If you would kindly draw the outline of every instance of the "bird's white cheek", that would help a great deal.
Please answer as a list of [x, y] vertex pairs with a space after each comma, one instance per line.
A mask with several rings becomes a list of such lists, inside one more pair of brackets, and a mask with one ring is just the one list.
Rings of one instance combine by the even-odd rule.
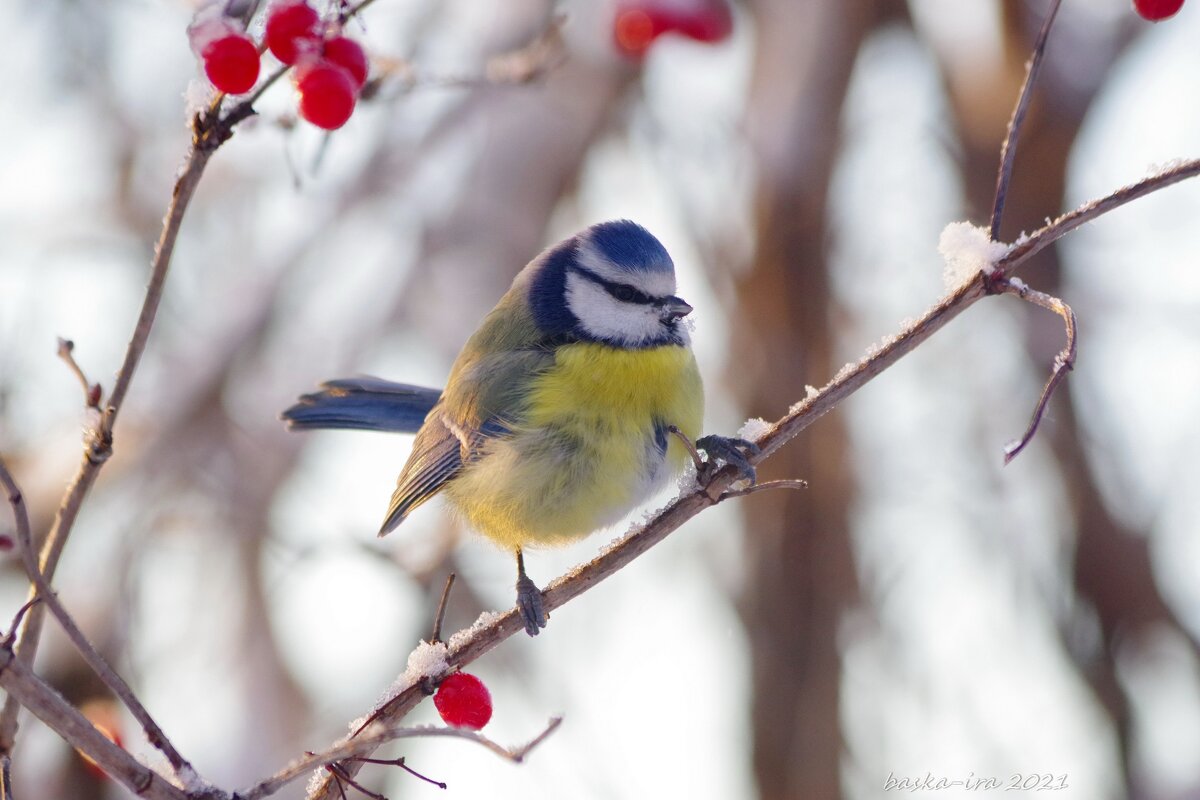
[[621, 303], [611, 296], [600, 286], [576, 274], [568, 274], [566, 284], [566, 303], [587, 333], [597, 338], [621, 341], [632, 345], [652, 339], [661, 334], [661, 322], [653, 309], [639, 304]]

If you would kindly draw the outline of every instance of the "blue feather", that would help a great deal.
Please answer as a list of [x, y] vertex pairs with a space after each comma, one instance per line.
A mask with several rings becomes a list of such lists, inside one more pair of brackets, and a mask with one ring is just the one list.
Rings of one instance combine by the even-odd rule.
[[529, 289], [529, 304], [535, 324], [543, 335], [550, 338], [575, 332], [579, 321], [563, 301], [567, 270], [575, 261], [576, 240], [573, 236], [542, 255], [542, 263], [535, 275]]
[[615, 220], [594, 225], [582, 234], [613, 264], [629, 271], [658, 272], [674, 272], [674, 265], [665, 248], [657, 238], [643, 227], [629, 220]]
[[416, 433], [441, 395], [440, 390], [399, 383], [371, 377], [333, 380], [323, 383], [319, 392], [302, 395], [297, 403], [280, 414], [290, 430], [305, 430], [326, 428], [368, 430], [388, 432]]

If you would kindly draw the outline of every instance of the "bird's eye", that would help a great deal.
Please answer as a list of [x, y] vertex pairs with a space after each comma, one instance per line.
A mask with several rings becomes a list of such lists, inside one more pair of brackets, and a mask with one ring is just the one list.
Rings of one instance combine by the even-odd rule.
[[634, 300], [639, 293], [633, 288], [627, 285], [617, 284], [611, 288], [611, 295], [620, 301], [625, 302], [630, 302]]

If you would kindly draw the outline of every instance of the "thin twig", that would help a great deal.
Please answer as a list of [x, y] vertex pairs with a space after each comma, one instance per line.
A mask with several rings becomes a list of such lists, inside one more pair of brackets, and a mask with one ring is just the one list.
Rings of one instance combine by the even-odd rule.
[[743, 497], [763, 491], [777, 489], [785, 489], [800, 490], [809, 488], [807, 481], [800, 479], [780, 479], [752, 485], [744, 488], [727, 490], [720, 495], [720, 500]]
[[57, 343], [57, 354], [68, 366], [80, 382], [83, 389], [85, 406], [96, 410], [100, 409], [101, 388], [99, 383], [91, 383], [73, 356], [74, 342], [59, 336]]
[[[405, 727], [389, 728], [379, 724], [370, 725], [359, 733], [320, 753], [310, 753], [281, 770], [273, 776], [235, 795], [238, 800], [260, 800], [273, 794], [282, 787], [317, 768], [330, 764], [355, 759], [352, 764], [358, 764], [357, 758], [368, 754], [383, 744], [394, 740], [412, 738], [459, 738], [481, 745], [502, 758], [515, 763], [521, 763], [533, 749], [546, 739], [562, 722], [561, 717], [554, 717], [540, 734], [528, 743], [516, 748], [507, 748], [479, 733], [468, 729], [448, 727]], [[350, 775], [356, 774], [358, 767], [343, 766]]]
[[1005, 275], [1011, 274], [1016, 268], [1036, 254], [1064, 236], [1085, 224], [1123, 205], [1169, 186], [1200, 175], [1200, 159], [1191, 159], [1174, 163], [1168, 168], [1121, 188], [1102, 198], [1085, 203], [1073, 210], [1061, 215], [1033, 234], [1019, 238], [997, 265]]
[[1049, 33], [1062, 0], [1052, 0], [1051, 6], [1040, 30], [1031, 56], [1026, 66], [1026, 76], [1018, 100], [1008, 124], [1006, 135], [1001, 147], [1001, 155], [990, 225], [990, 239], [998, 242], [1002, 214], [1006, 203], [1008, 188], [1012, 175], [1018, 141], [1033, 94], [1033, 89], [1039, 73]]
[[435, 615], [430, 642], [435, 643], [440, 642], [441, 630], [448, 602], [449, 595], [456, 578], [456, 574], [452, 572], [448, 574], [446, 581]]
[[405, 757], [401, 757], [394, 759], [378, 759], [366, 757], [354, 757], [350, 760], [360, 761], [361, 763], [386, 766], [395, 766], [399, 767], [415, 777], [443, 789], [447, 789], [447, 783], [435, 780], [419, 772], [407, 765]]
[[1056, 313], [1064, 320], [1066, 343], [1063, 349], [1056, 355], [1052, 372], [1043, 389], [1026, 430], [1020, 438], [1006, 445], [1004, 449], [1004, 463], [1009, 464], [1033, 438], [1043, 417], [1050, 397], [1069, 371], [1073, 369], [1077, 353], [1076, 320], [1073, 310], [1061, 299], [1032, 289], [1020, 279], [1010, 278], [996, 283], [1001, 292], [1015, 295], [1028, 302]]
[[363, 786], [359, 783], [349, 774], [341, 763], [335, 762], [334, 763], [325, 765], [325, 769], [340, 783], [347, 784], [371, 800], [389, 800], [386, 796], [372, 791]]
[[[22, 622], [24, 617], [33, 606], [40, 602], [40, 597], [34, 597], [22, 604], [14, 615], [7, 633], [2, 637], [0, 637], [0, 647], [7, 648], [11, 648], [15, 638], [16, 632]], [[0, 462], [0, 468], [4, 468], [2, 462]], [[10, 494], [9, 503], [13, 502]], [[23, 511], [20, 513], [27, 513]]]

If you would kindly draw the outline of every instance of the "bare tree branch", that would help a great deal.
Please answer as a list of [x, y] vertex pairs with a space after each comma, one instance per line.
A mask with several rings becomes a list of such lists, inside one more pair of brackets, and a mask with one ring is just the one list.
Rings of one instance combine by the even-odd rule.
[[1001, 220], [1005, 205], [1015, 159], [1016, 149], [1033, 93], [1033, 88], [1039, 74], [1049, 33], [1061, 4], [1061, 0], [1053, 0], [1039, 33], [1031, 56], [1027, 64], [1026, 76], [1018, 100], [1008, 124], [1006, 136], [1002, 145], [990, 226], [990, 239], [999, 241]]
[[1073, 310], [1059, 298], [1033, 290], [1017, 278], [1008, 278], [998, 284], [1000, 291], [1015, 295], [1026, 301], [1056, 313], [1063, 318], [1067, 341], [1064, 349], [1057, 354], [1052, 372], [1044, 387], [1025, 432], [1021, 437], [1004, 447], [1004, 463], [1008, 463], [1019, 454], [1035, 435], [1050, 398], [1059, 384], [1073, 368], [1076, 356], [1076, 319]]
[[846, 366], [833, 381], [795, 407], [757, 442], [764, 452], [753, 460], [756, 464], [835, 407], [885, 369], [907, 354], [988, 293], [988, 281], [1009, 276], [1021, 265], [1043, 249], [1080, 226], [1138, 198], [1200, 174], [1200, 159], [1185, 161], [1062, 215], [1031, 235], [1021, 237], [998, 262], [991, 276], [981, 274], [941, 300], [916, 322], [889, 340], [883, 347], [858, 363]]

